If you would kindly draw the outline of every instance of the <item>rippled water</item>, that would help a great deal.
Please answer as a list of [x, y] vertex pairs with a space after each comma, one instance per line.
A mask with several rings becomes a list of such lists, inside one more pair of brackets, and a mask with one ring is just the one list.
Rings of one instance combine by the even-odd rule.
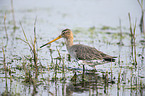
[[[140, 31], [139, 25], [141, 16], [141, 10], [137, 0], [90, 0], [92, 1], [84, 0], [36, 0], [24, 0], [26, 1], [18, 0], [14, 0], [13, 2], [15, 22], [16, 22], [16, 26], [14, 29], [14, 21], [12, 12], [11, 1], [1, 0], [0, 3], [0, 70], [0, 94], [3, 95], [5, 94], [10, 95], [35, 95], [39, 96], [44, 95], [71, 96], [81, 96], [79, 95], [88, 96], [92, 96], [96, 95], [103, 96], [105, 95], [110, 96], [129, 96], [133, 96], [137, 95], [144, 96], [145, 91], [144, 87], [145, 83], [145, 76], [144, 74], [145, 66], [144, 55], [145, 57], [144, 48], [145, 46], [143, 40], [144, 40], [144, 36]], [[117, 56], [116, 62], [103, 64], [94, 66], [85, 65], [86, 72], [83, 72], [83, 65], [77, 63], [69, 60], [68, 53], [66, 49], [64, 40], [62, 39], [53, 43], [48, 47], [40, 49], [39, 48], [41, 45], [57, 37], [61, 32], [64, 28], [69, 28], [73, 31], [74, 37], [74, 43], [76, 44], [80, 43], [94, 47], [103, 52], [113, 56]], [[26, 40], [25, 39], [20, 23], [21, 22], [22, 26], [30, 44], [32, 43], [34, 36], [34, 24], [36, 17], [36, 28], [38, 60], [38, 69], [39, 74], [37, 79], [35, 83], [27, 82], [28, 78], [33, 80], [35, 80], [35, 73], [36, 71], [34, 66], [32, 53], [28, 45], [21, 40], [20, 39]], [[136, 55], [137, 65], [134, 65], [135, 58], [134, 49], [132, 49], [130, 32], [129, 28], [130, 26], [129, 22], [128, 13], [130, 13], [132, 22], [132, 26], [134, 26], [136, 20]], [[4, 46], [6, 61], [7, 71], [5, 71], [3, 63], [3, 56], [2, 46]], [[4, 26], [4, 17], [6, 13], [6, 17], [5, 24]], [[6, 30], [8, 35], [8, 40], [6, 37]], [[122, 31], [122, 36], [121, 38], [120, 31]], [[120, 45], [121, 41], [124, 45]], [[53, 53], [51, 55], [50, 49]]]

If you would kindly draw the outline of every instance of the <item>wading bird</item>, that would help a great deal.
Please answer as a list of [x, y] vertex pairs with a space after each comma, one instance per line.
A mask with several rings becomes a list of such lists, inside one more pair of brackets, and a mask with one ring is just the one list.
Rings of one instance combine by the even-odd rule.
[[97, 50], [96, 48], [80, 44], [73, 44], [73, 34], [71, 30], [70, 29], [66, 29], [62, 31], [61, 35], [60, 35], [55, 39], [45, 44], [40, 47], [41, 48], [61, 38], [65, 38], [66, 42], [66, 46], [69, 53], [71, 57], [75, 59], [76, 60], [100, 60], [114, 62], [116, 57], [111, 56], [106, 54], [102, 52]]

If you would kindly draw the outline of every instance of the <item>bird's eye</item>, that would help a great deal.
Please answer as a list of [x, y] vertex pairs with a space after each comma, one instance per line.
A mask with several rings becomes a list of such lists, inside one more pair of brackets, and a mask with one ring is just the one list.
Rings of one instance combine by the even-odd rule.
[[66, 29], [62, 31], [62, 34], [64, 34], [68, 32], [68, 29]]
[[63, 31], [62, 34], [68, 33], [67, 32], [67, 31]]
[[65, 34], [65, 31], [63, 31], [62, 34]]

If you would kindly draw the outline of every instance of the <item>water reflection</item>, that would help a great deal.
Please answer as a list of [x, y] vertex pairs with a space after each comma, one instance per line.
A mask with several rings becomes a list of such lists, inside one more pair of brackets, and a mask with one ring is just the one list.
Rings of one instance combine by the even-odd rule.
[[110, 74], [106, 73], [108, 72], [104, 73], [98, 72], [94, 71], [94, 72], [92, 71], [90, 72], [83, 72], [83, 74], [79, 74], [75, 73], [73, 77], [71, 78], [70, 82], [66, 88], [66, 92], [67, 96], [71, 96], [74, 92], [81, 93], [88, 91], [89, 91], [89, 95], [96, 95], [103, 94], [102, 92], [101, 94], [99, 90], [103, 90], [104, 94], [107, 94], [108, 92], [108, 87], [116, 82], [110, 78], [112, 77], [108, 75]]
[[[139, 34], [138, 21], [136, 26], [137, 28], [136, 41], [136, 45], [133, 44], [133, 34], [129, 32], [129, 28], [128, 24], [127, 13], [130, 12], [133, 20], [134, 20], [134, 16], [138, 20], [140, 19], [137, 0], [136, 1], [128, 0], [112, 0], [111, 2], [106, 0], [99, 1], [97, 0], [90, 1], [72, 0], [67, 1], [65, 0], [57, 1], [59, 0], [44, 0], [44, 2], [40, 1], [30, 0], [20, 1], [22, 0], [10, 0], [15, 2], [9, 3], [10, 1], [3, 0], [0, 4], [1, 12], [0, 16], [1, 24], [0, 32], [2, 41], [0, 45], [4, 45], [6, 56], [5, 64], [7, 68], [3, 65], [3, 56], [0, 57], [2, 63], [0, 63], [0, 77], [1, 91], [0, 95], [19, 95], [33, 95], [31, 96], [40, 95], [44, 96], [48, 95], [52, 96], [56, 96], [85, 95], [116, 95], [121, 96], [122, 94], [129, 95], [136, 95], [144, 96], [145, 90], [145, 77], [144, 73], [145, 67], [144, 53], [145, 47], [144, 48], [145, 42], [143, 34]], [[71, 60], [69, 54], [67, 59], [64, 55], [66, 55], [66, 49], [63, 47], [56, 51], [55, 42], [53, 46], [49, 46], [49, 50], [39, 51], [38, 66], [38, 78], [36, 75], [36, 66], [32, 66], [35, 64], [27, 64], [32, 62], [33, 59], [29, 50], [26, 45], [16, 38], [24, 38], [22, 31], [18, 22], [19, 20], [22, 21], [23, 26], [27, 36], [30, 37], [30, 44], [34, 40], [31, 40], [33, 26], [34, 18], [38, 15], [37, 37], [38, 35], [37, 41], [38, 45], [45, 41], [52, 38], [57, 35], [58, 30], [65, 28], [70, 28], [73, 30], [79, 30], [74, 33], [75, 39], [76, 37], [75, 43], [81, 42], [88, 45], [93, 46], [106, 52], [113, 55], [118, 55], [119, 58], [118, 63], [114, 64], [113, 66], [109, 64], [105, 64], [101, 66], [97, 65], [100, 69], [105, 70], [111, 69], [111, 71], [106, 71], [100, 72], [97, 68], [97, 70], [90, 71], [86, 70], [82, 72], [81, 66], [75, 64], [71, 66]], [[141, 13], [141, 17], [140, 28], [141, 32], [144, 33], [143, 18], [144, 20], [144, 13]], [[103, 31], [100, 27], [104, 27], [105, 26], [112, 26]], [[120, 23], [120, 29], [118, 29], [118, 17], [121, 18]], [[22, 58], [24, 58], [26, 69], [23, 66], [23, 62]], [[136, 59], [137, 63], [133, 61], [135, 61], [135, 54], [134, 50], [136, 50]], [[62, 46], [64, 44], [57, 43], [58, 46]], [[6, 3], [3, 5], [3, 1]], [[14, 3], [14, 6], [10, 5]], [[28, 82], [22, 82], [28, 80]], [[132, 34], [132, 37], [129, 35]], [[2, 54], [1, 50], [0, 54]]]

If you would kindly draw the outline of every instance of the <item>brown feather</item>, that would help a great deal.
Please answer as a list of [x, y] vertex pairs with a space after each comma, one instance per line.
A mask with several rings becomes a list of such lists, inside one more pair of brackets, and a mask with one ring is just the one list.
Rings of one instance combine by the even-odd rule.
[[107, 61], [114, 61], [113, 57], [106, 54], [102, 52], [97, 50], [96, 48], [84, 45], [80, 44], [74, 44], [76, 45], [72, 45], [70, 48], [70, 51], [74, 53], [71, 55], [76, 55], [73, 57], [76, 57], [76, 59], [83, 60], [102, 60], [103, 59]]

